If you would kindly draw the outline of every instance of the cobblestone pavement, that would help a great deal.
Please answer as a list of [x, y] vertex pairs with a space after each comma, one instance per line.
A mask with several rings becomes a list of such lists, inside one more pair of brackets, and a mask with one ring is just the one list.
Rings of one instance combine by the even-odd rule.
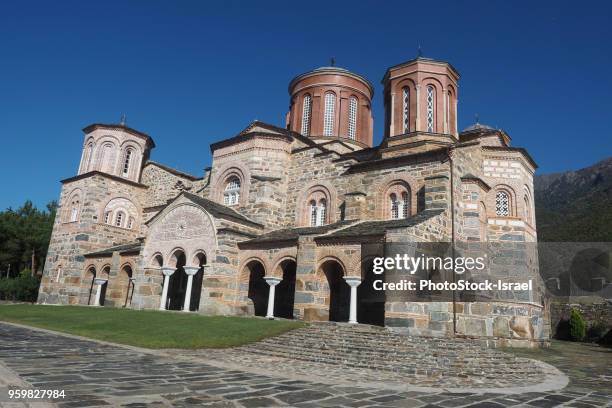
[[[59, 407], [94, 407], [98, 406], [145, 407], [187, 407], [194, 406], [227, 407], [441, 407], [505, 407], [509, 406], [542, 407], [568, 406], [575, 407], [593, 407], [612, 406], [612, 390], [592, 387], [584, 383], [557, 391], [517, 393], [494, 393], [473, 391], [457, 392], [427, 392], [375, 386], [357, 381], [342, 382], [337, 376], [321, 372], [306, 378], [291, 377], [278, 372], [274, 375], [267, 370], [258, 371], [249, 367], [236, 369], [222, 362], [213, 365], [197, 357], [187, 358], [167, 352], [149, 352], [134, 348], [117, 346], [0, 323], [0, 362], [34, 387], [40, 389], [65, 389], [67, 398], [56, 402]], [[224, 350], [209, 350], [210, 362]]]

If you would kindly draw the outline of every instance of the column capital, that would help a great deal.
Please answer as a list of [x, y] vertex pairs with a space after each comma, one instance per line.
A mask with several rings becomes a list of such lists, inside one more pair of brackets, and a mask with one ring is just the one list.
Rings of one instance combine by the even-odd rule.
[[271, 286], [275, 286], [281, 282], [281, 279], [277, 277], [264, 277], [264, 280]]
[[347, 284], [353, 288], [359, 286], [361, 283], [361, 278], [359, 277], [344, 276], [344, 278]]
[[98, 285], [102, 285], [107, 282], [107, 279], [95, 278], [94, 281], [94, 283]]
[[175, 272], [176, 268], [167, 266], [163, 266], [165, 267], [161, 267], [161, 269], [162, 273], [166, 276], [170, 276]]
[[187, 275], [195, 275], [198, 271], [201, 268], [194, 266], [187, 266], [183, 267], [184, 270]]

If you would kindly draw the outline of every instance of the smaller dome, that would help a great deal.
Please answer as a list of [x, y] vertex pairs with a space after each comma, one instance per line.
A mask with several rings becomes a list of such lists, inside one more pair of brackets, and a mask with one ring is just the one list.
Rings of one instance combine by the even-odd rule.
[[462, 132], [482, 131], [487, 130], [495, 130], [493, 127], [476, 122], [472, 125], [464, 129]]

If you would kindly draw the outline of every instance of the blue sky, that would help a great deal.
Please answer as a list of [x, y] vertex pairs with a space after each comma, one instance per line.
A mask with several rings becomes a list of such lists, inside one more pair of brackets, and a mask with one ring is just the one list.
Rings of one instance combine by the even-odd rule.
[[210, 162], [209, 143], [235, 135], [254, 118], [282, 126], [288, 106], [287, 85], [294, 75], [327, 64], [333, 55], [339, 65], [369, 78], [377, 87], [374, 101], [375, 143], [381, 140], [383, 117], [380, 81], [387, 67], [415, 57], [419, 43], [425, 56], [450, 61], [461, 73], [459, 96], [459, 127], [468, 127], [478, 112], [481, 122], [504, 129], [513, 137], [513, 145], [527, 148], [545, 173], [585, 167], [612, 154], [610, 124], [612, 109], [612, 23], [612, 2], [507, 2], [497, 1], [435, 2], [400, 1], [298, 2], [111, 1], [3, 2], [0, 6], [0, 130], [3, 153], [0, 162], [0, 208], [16, 207], [29, 198], [39, 206], [59, 196], [59, 180], [76, 174], [82, 143], [82, 128], [93, 122], [116, 123], [125, 112], [129, 126], [152, 135], [157, 144], [151, 159], [200, 176]]

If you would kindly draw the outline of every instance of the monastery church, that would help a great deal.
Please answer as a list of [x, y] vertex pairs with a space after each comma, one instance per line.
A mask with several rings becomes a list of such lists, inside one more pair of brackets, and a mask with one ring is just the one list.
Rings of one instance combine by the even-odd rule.
[[[124, 124], [93, 124], [85, 127], [83, 148], [77, 175], [64, 179], [38, 299], [40, 304], [66, 304], [139, 309], [158, 309], [217, 315], [230, 315], [372, 324], [413, 335], [474, 337], [511, 342], [536, 342], [549, 338], [548, 308], [539, 286], [529, 295], [479, 302], [461, 298], [444, 301], [417, 301], [400, 292], [391, 294], [373, 289], [373, 280], [392, 278], [372, 274], [368, 247], [392, 243], [533, 243], [537, 241], [533, 195], [533, 176], [537, 166], [525, 149], [511, 146], [511, 137], [502, 130], [477, 123], [460, 132], [457, 127], [459, 72], [447, 62], [420, 57], [389, 67], [383, 76], [384, 136], [381, 144], [373, 145], [373, 86], [365, 77], [336, 66], [321, 67], [297, 76], [289, 82], [289, 107], [284, 127], [254, 121], [238, 134], [211, 144], [212, 164], [200, 175], [187, 174], [149, 159], [155, 144], [151, 136]], [[537, 270], [531, 270], [529, 278], [538, 279]]]

